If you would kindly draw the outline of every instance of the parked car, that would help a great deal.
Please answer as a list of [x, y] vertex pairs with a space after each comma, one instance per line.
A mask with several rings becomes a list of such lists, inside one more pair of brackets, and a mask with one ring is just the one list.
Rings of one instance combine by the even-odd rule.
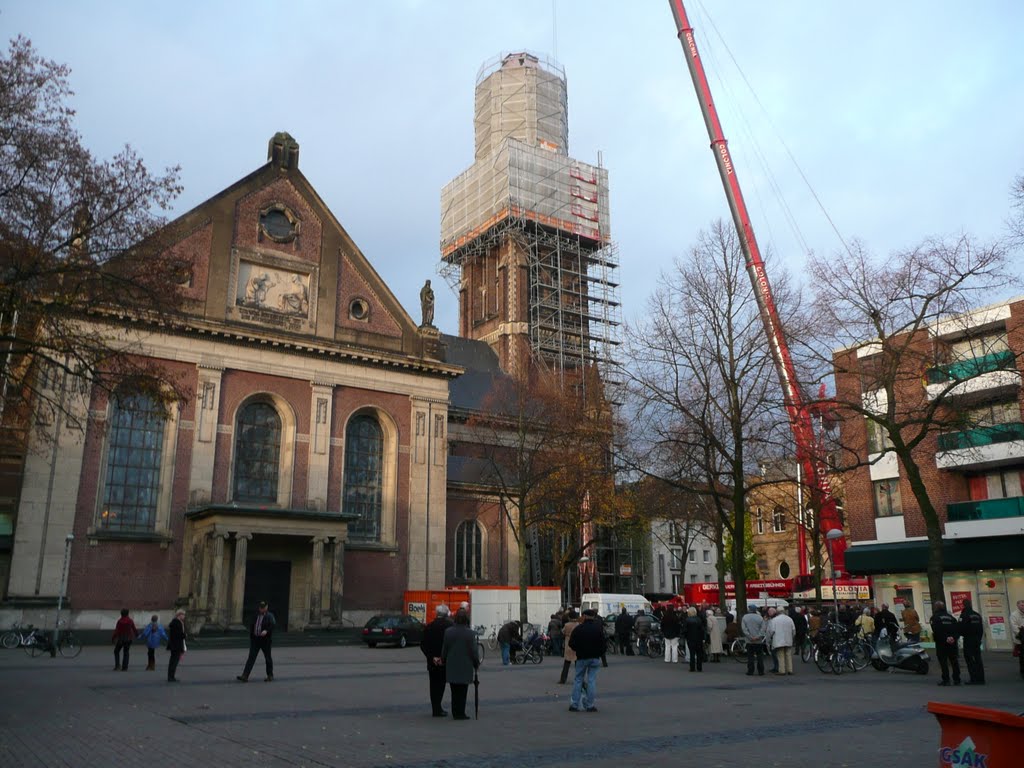
[[381, 614], [373, 617], [367, 622], [362, 631], [362, 638], [371, 649], [379, 644], [394, 644], [404, 649], [410, 642], [417, 644], [421, 641], [425, 625], [413, 616], [398, 614]]

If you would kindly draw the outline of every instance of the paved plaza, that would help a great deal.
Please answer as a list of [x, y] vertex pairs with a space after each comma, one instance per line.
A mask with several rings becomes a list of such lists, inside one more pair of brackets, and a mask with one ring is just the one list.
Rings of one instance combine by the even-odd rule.
[[145, 651], [135, 644], [130, 671], [113, 673], [110, 648], [88, 646], [78, 659], [29, 658], [22, 650], [0, 651], [0, 674], [5, 694], [0, 709], [0, 765], [100, 766], [168, 764], [206, 766], [386, 766], [397, 768], [516, 766], [616, 766], [645, 764], [719, 766], [828, 766], [897, 765], [909, 768], [935, 765], [940, 728], [924, 708], [928, 700], [954, 701], [1013, 711], [1024, 710], [1024, 685], [1009, 654], [987, 654], [988, 686], [938, 688], [935, 667], [927, 677], [864, 670], [856, 674], [828, 675], [798, 661], [795, 677], [746, 677], [745, 667], [727, 659], [691, 675], [686, 665], [612, 656], [598, 677], [598, 713], [568, 713], [570, 686], [556, 684], [562, 659], [545, 659], [541, 665], [502, 668], [490, 651], [481, 672], [479, 721], [459, 722], [431, 717], [423, 658], [417, 648], [285, 647], [275, 650], [275, 682], [263, 683], [262, 657], [247, 685], [235, 681], [247, 654], [241, 649], [192, 649], [181, 662], [178, 685], [165, 682], [166, 652], [159, 651], [159, 671], [145, 672]]

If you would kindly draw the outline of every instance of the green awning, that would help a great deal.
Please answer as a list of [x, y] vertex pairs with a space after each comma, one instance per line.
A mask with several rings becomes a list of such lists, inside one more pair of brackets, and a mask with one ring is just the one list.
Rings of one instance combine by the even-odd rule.
[[[979, 570], [1024, 567], [1024, 536], [1006, 536], [943, 541], [944, 570]], [[892, 543], [857, 545], [851, 547], [845, 552], [846, 569], [850, 574], [866, 576], [887, 573], [917, 573], [927, 571], [928, 541], [905, 541]]]

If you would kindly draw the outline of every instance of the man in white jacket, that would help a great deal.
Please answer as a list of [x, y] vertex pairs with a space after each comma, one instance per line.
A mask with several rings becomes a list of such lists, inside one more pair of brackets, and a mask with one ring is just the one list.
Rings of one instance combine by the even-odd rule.
[[1011, 634], [1015, 653], [1018, 657], [1021, 677], [1024, 678], [1024, 599], [1017, 601], [1017, 610], [1011, 614], [1010, 619]]
[[777, 674], [784, 674], [793, 675], [793, 649], [796, 631], [795, 623], [785, 612], [779, 611], [771, 620], [770, 632], [772, 639], [772, 646], [778, 662], [778, 669]]

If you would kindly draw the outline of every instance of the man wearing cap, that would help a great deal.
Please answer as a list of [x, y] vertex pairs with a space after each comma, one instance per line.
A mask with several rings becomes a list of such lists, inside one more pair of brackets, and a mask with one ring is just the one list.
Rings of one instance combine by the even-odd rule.
[[439, 604], [435, 609], [436, 617], [424, 630], [421, 642], [421, 650], [426, 658], [429, 682], [429, 691], [433, 717], [446, 717], [448, 712], [443, 709], [442, 701], [446, 685], [446, 676], [442, 658], [442, 650], [445, 631], [454, 624], [449, 617], [450, 610], [446, 604]]
[[583, 612], [583, 622], [574, 629], [569, 639], [569, 646], [577, 654], [574, 684], [569, 711], [578, 713], [582, 708], [589, 712], [597, 712], [596, 703], [596, 679], [605, 647], [605, 637], [604, 628], [598, 619], [596, 610], [590, 609]]

